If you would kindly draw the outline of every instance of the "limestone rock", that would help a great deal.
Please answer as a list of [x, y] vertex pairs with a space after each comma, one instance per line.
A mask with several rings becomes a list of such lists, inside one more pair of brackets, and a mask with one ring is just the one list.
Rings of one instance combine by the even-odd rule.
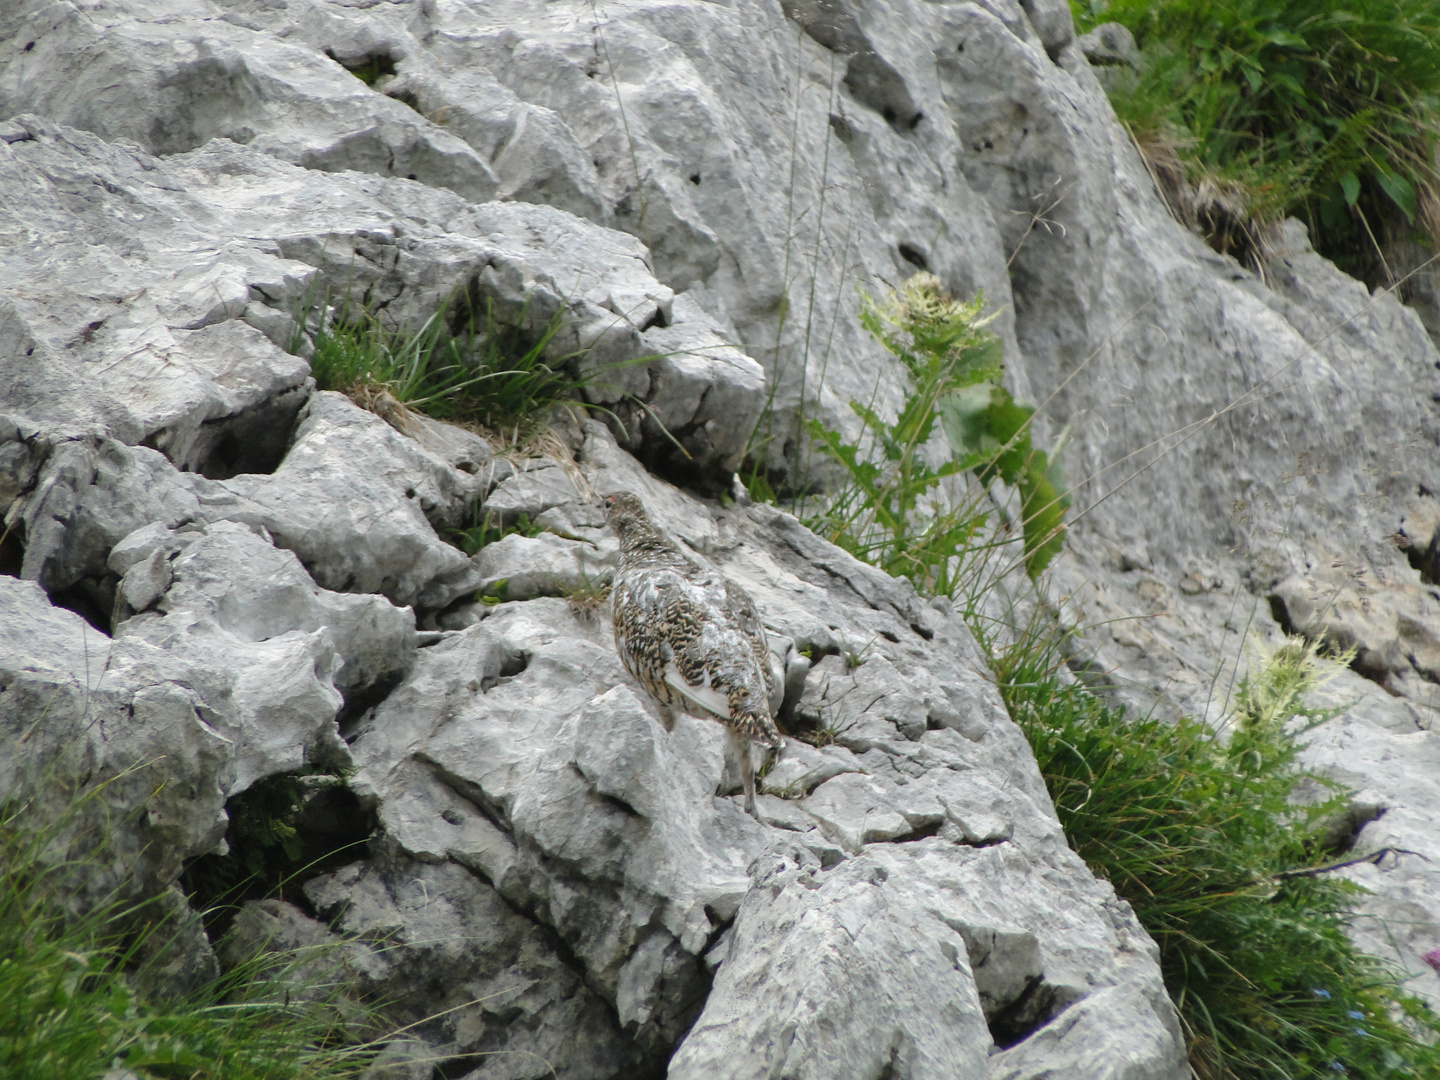
[[356, 169], [410, 178], [455, 191], [477, 202], [494, 196], [498, 184], [486, 161], [466, 144], [400, 102], [375, 94], [336, 59], [264, 32], [237, 11], [225, 19], [222, 5], [201, 4], [198, 8], [74, 9], [58, 19], [34, 2], [15, 19], [33, 45], [9, 63], [0, 77], [0, 113], [36, 112], [63, 123], [91, 130], [110, 141], [125, 138], [156, 154], [182, 153], [221, 137], [311, 168], [333, 171]]
[[157, 546], [154, 554], [139, 567], [161, 558], [173, 583], [167, 586], [157, 609], [164, 615], [186, 613], [213, 618], [224, 631], [246, 642], [265, 642], [292, 632], [326, 630], [340, 662], [334, 676], [335, 687], [348, 694], [403, 675], [415, 648], [413, 612], [394, 606], [380, 596], [332, 592], [318, 587], [293, 553], [278, 549], [243, 525], [221, 521], [200, 531], [177, 535], [179, 551], [166, 559], [166, 545]]
[[337, 393], [320, 393], [312, 399], [283, 462], [272, 475], [238, 476], [219, 484], [246, 508], [230, 512], [221, 503], [207, 510], [211, 516], [255, 517], [283, 546], [295, 552], [318, 582], [326, 588], [384, 594], [396, 603], [443, 607], [460, 594], [473, 590], [477, 580], [462, 552], [438, 537], [432, 524], [457, 523], [476, 496], [473, 476], [451, 467]]
[[[20, 118], [14, 140], [0, 140], [0, 174], [11, 253], [0, 269], [12, 286], [0, 311], [0, 393], [7, 405], [40, 424], [152, 443], [179, 465], [218, 478], [273, 469], [286, 448], [294, 418], [309, 392], [306, 363], [275, 344], [291, 345], [300, 308], [363, 294], [399, 326], [417, 328], [447, 301], [484, 331], [487, 312], [536, 339], [559, 317], [546, 359], [585, 371], [592, 392], [611, 403], [629, 393], [646, 402], [659, 392], [658, 413], [703, 473], [722, 472], [744, 446], [764, 401], [759, 365], [725, 342], [714, 318], [690, 306], [672, 326], [673, 291], [654, 280], [639, 242], [546, 206], [469, 202], [448, 191], [348, 172], [324, 176], [222, 138], [164, 160], [32, 116]], [[360, 93], [409, 111], [339, 71]], [[178, 30], [164, 19], [145, 31], [153, 38]], [[654, 426], [636, 434], [636, 447], [660, 435]], [[671, 330], [652, 345], [645, 333], [657, 325]], [[663, 372], [662, 386], [650, 387], [649, 368]]]
[[[1398, 844], [1440, 863], [1424, 783], [1395, 763], [1428, 761], [1431, 540], [1412, 507], [1440, 488], [1437, 351], [1412, 311], [1344, 276], [1289, 222], [1264, 263], [1218, 256], [1173, 220], [1106, 99], [1062, 0], [971, 3], [517, 3], [150, 0], [88, 7], [26, 0], [0, 12], [0, 510], [5, 516], [1, 583], [8, 747], [53, 698], [53, 719], [0, 778], [15, 790], [45, 761], [106, 777], [159, 753], [196, 798], [184, 804], [150, 772], [114, 789], [117, 804], [152, 811], [128, 844], [145, 887], [167, 888], [183, 859], [216, 843], [224, 794], [314, 754], [344, 755], [333, 722], [341, 684], [354, 702], [355, 784], [381, 816], [375, 850], [353, 869], [312, 883], [316, 905], [361, 929], [405, 938], [366, 978], [420, 1016], [470, 1000], [427, 1049], [395, 1047], [394, 1060], [495, 1050], [473, 1073], [520, 1076], [541, 1055], [575, 1077], [661, 1069], [683, 1032], [674, 1069], [753, 1059], [768, 1016], [743, 1007], [749, 987], [852, 1024], [838, 1065], [806, 1027], [785, 1066], [817, 1077], [855, 1066], [904, 1074], [1157, 1078], [1181, 1075], [1180, 1042], [1148, 947], [1129, 914], [1066, 850], [1028, 753], [960, 622], [767, 506], [718, 512], [645, 473], [632, 461], [720, 488], [747, 447], [778, 474], [826, 479], [807, 453], [802, 417], [857, 435], [852, 398], [893, 416], [905, 376], [855, 320], [859, 296], [927, 267], [959, 296], [984, 288], [1016, 395], [1038, 403], [1037, 444], [1070, 430], [1062, 461], [1076, 504], [1052, 584], [1088, 675], [1143, 711], [1219, 718], [1244, 635], [1276, 636], [1265, 598], [1283, 596], [1290, 627], [1363, 639], [1391, 688], [1352, 704], [1305, 753], [1385, 814], [1359, 828], [1358, 851]], [[427, 630], [401, 685], [378, 705], [364, 694], [405, 668], [411, 603], [432, 626], [452, 624], [483, 577], [439, 531], [527, 515], [564, 544], [598, 526], [586, 487], [635, 489], [671, 535], [764, 598], [766, 621], [785, 651], [788, 713], [835, 742], [781, 763], [757, 824], [736, 818], [710, 725], [687, 724], [663, 739], [617, 667], [603, 616], [545, 597], [501, 605], [459, 635]], [[536, 341], [563, 314], [544, 358], [585, 379], [625, 446], [592, 425], [573, 434], [587, 477], [499, 461], [476, 439], [418, 420], [405, 432], [311, 387], [295, 334], [350, 291], [398, 328], [415, 328], [447, 301], [457, 323], [492, 312]], [[1422, 867], [1364, 869], [1376, 915], [1409, 923], [1401, 964], [1433, 951], [1440, 923]], [[948, 943], [881, 971], [822, 949], [882, 900], [900, 914], [866, 945]], [[898, 1002], [940, 993], [956, 1025], [826, 995], [834, 985], [885, 986]], [[1388, 586], [1299, 610], [1339, 558]], [[210, 572], [226, 544], [260, 587]], [[120, 623], [113, 642], [45, 597]], [[259, 641], [269, 589], [284, 597], [274, 636]]]
[[[224, 832], [223, 801], [231, 773], [232, 742], [214, 726], [216, 712], [195, 687], [200, 670], [140, 640], [112, 642], [71, 612], [53, 606], [38, 584], [0, 575], [0, 680], [7, 689], [0, 699], [0, 798], [27, 807], [27, 820], [62, 845], [98, 826], [110, 846], [105, 871], [90, 866], [78, 890], [85, 901], [101, 900], [118, 887], [131, 897], [154, 895], [176, 878], [183, 860], [212, 848]], [[75, 807], [71, 787], [85, 777], [94, 794]], [[104, 829], [111, 818], [128, 822], [126, 827]], [[137, 822], [130, 811], [144, 807]]]
[[482, 595], [511, 600], [525, 600], [540, 596], [562, 596], [584, 590], [598, 590], [608, 584], [614, 573], [618, 552], [613, 540], [603, 548], [594, 540], [570, 540], [545, 531], [534, 537], [512, 534], [484, 547], [473, 560], [482, 578], [479, 591]]
[[1120, 65], [1134, 68], [1139, 66], [1140, 54], [1133, 35], [1129, 29], [1122, 24], [1112, 22], [1099, 25], [1078, 39], [1077, 44], [1089, 62], [1093, 65], [1102, 67]]

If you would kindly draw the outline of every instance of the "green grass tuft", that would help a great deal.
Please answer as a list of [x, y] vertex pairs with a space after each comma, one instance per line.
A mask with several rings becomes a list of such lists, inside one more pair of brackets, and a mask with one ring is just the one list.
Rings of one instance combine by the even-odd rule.
[[145, 969], [171, 959], [164, 943], [170, 924], [158, 918], [158, 905], [113, 897], [82, 912], [74, 911], [75, 883], [105, 862], [103, 840], [71, 841], [68, 858], [55, 851], [63, 828], [32, 829], [17, 806], [0, 808], [0, 1070], [8, 1080], [77, 1080], [102, 1076], [109, 1069], [127, 1069], [152, 1080], [333, 1080], [360, 1075], [370, 1051], [352, 1046], [324, 987], [294, 985], [295, 973], [317, 957], [314, 949], [283, 956], [271, 953], [180, 999], [147, 998]]
[[535, 340], [527, 342], [517, 328], [502, 326], [489, 316], [483, 330], [470, 323], [456, 333], [447, 328], [446, 309], [435, 312], [416, 332], [389, 330], [370, 312], [355, 313], [344, 303], [335, 318], [325, 322], [314, 334], [311, 368], [319, 388], [343, 392], [370, 406], [383, 394], [405, 408], [443, 420], [473, 424], [495, 431], [535, 427], [555, 403], [570, 400], [595, 377], [582, 375], [565, 361], [548, 361], [543, 354], [562, 324], [558, 314]]
[[[1370, 283], [1393, 276], [1382, 252], [1387, 238], [1440, 242], [1435, 161], [1437, 99], [1440, 95], [1440, 1], [1424, 0], [1112, 0], [1106, 3], [1071, 0], [1081, 32], [1103, 22], [1119, 22], [1134, 32], [1142, 57], [1138, 73], [1109, 68], [1105, 80], [1116, 111], [1144, 146], [1161, 146], [1177, 153], [1191, 183], [1221, 190], [1258, 229], [1291, 214], [1307, 222], [1317, 250]], [[1234, 222], [1204, 221], [1213, 243], [1224, 251]]]
[[1345, 932], [1359, 887], [1314, 871], [1328, 855], [1317, 842], [1318, 826], [1340, 808], [1340, 798], [1301, 807], [1289, 801], [1304, 773], [1296, 766], [1299, 733], [1329, 716], [1304, 709], [1303, 696], [1317, 683], [1314, 647], [1290, 643], [1241, 685], [1228, 742], [1196, 720], [1133, 719], [1057, 676], [1052, 651], [1030, 638], [1004, 649], [991, 645], [1001, 695], [1030, 742], [1071, 846], [1128, 901], [1159, 947], [1164, 978], [1184, 1025], [1192, 1065], [1202, 1080], [1268, 1080], [1314, 1077], [1432, 1078], [1440, 1074], [1440, 1019], [1398, 983], [1392, 971], [1357, 949]]

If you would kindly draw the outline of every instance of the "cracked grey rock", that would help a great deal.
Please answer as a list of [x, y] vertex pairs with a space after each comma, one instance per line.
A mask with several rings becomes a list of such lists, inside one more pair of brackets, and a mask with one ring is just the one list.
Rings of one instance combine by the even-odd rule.
[[478, 590], [480, 594], [508, 600], [525, 600], [540, 596], [565, 596], [583, 590], [594, 590], [609, 584], [618, 561], [618, 546], [612, 537], [597, 537], [604, 545], [586, 540], [571, 540], [546, 531], [534, 537], [511, 534], [483, 547], [472, 560], [482, 579]]
[[[120, 888], [122, 897], [141, 898], [162, 892], [179, 875], [183, 861], [212, 848], [224, 833], [223, 801], [233, 766], [233, 743], [218, 728], [218, 711], [197, 687], [202, 682], [200, 668], [139, 640], [110, 641], [70, 611], [54, 607], [37, 583], [0, 576], [0, 709], [0, 799], [28, 807], [26, 820], [51, 832], [58, 844], [102, 834], [108, 847], [96, 864], [86, 864], [84, 881], [76, 882], [77, 903], [96, 903]], [[82, 780], [93, 795], [76, 808], [70, 786]], [[130, 812], [143, 807], [137, 821]]]
[[[761, 453], [772, 468], [797, 468], [799, 409], [853, 436], [852, 397], [893, 414], [905, 380], [855, 322], [857, 279], [873, 292], [924, 264], [961, 296], [985, 288], [1016, 396], [1049, 402], [1035, 426], [1040, 446], [1071, 425], [1063, 462], [1083, 511], [1051, 572], [1094, 662], [1141, 711], [1220, 718], [1216, 671], [1232, 671], [1242, 625], [1274, 638], [1262, 598], [1339, 558], [1407, 588], [1372, 591], [1377, 647], [1394, 690], [1353, 704], [1306, 752], [1387, 814], [1362, 826], [1357, 851], [1377, 850], [1389, 837], [1435, 858], [1424, 786], [1393, 762], [1425, 762], [1431, 641], [1421, 572], [1383, 538], [1404, 532], [1419, 491], [1436, 491], [1435, 349], [1412, 312], [1340, 275], [1289, 225], [1262, 280], [1173, 223], [1102, 93], [1061, 0], [956, 4], [631, 5], [598, 13], [572, 0], [484, 9], [456, 1], [375, 4], [139, 1], [99, 12], [29, 1], [0, 12], [0, 116], [31, 106], [49, 115], [0, 120], [0, 400], [14, 424], [0, 429], [0, 502], [29, 576], [56, 594], [87, 591], [99, 609], [133, 570], [133, 599], [144, 600], [184, 556], [177, 540], [126, 540], [152, 524], [177, 537], [224, 519], [269, 528], [335, 589], [406, 577], [407, 603], [464, 601], [462, 579], [410, 568], [439, 551], [430, 516], [409, 514], [389, 555], [352, 523], [337, 549], [303, 532], [306, 513], [342, 514], [348, 468], [261, 506], [308, 392], [305, 365], [280, 347], [306, 294], [365, 289], [399, 326], [416, 326], [456, 290], [536, 330], [561, 309], [572, 318], [548, 359], [587, 350], [646, 465], [678, 470], [683, 457], [622, 395], [638, 392], [714, 481], [752, 434], [760, 369], [778, 409]], [[581, 448], [593, 484], [634, 487], [677, 540], [763, 597], [767, 623], [818, 663], [786, 667], [792, 704], [826, 685], [889, 695], [850, 717], [856, 773], [799, 779], [840, 814], [847, 785], [945, 809], [934, 836], [870, 843], [848, 856], [797, 803], [762, 795], [776, 834], [832, 869], [903, 852], [909, 900], [933, 879], [1005, 897], [1004, 911], [960, 919], [982, 1013], [1039, 970], [1070, 1004], [982, 1067], [992, 1076], [1164, 1077], [1180, 1068], [1159, 985], [1125, 918], [1059, 850], [1042, 785], [986, 677], [982, 657], [952, 618], [764, 506], [725, 514], [654, 481], [592, 428]], [[390, 710], [357, 719], [387, 840], [426, 866], [490, 875], [545, 940], [560, 922], [597, 966], [595, 1000], [668, 1033], [685, 1008], [663, 985], [764, 963], [740, 949], [739, 919], [695, 955], [675, 914], [606, 951], [551, 912], [569, 883], [553, 852], [516, 843], [508, 814], [558, 729], [621, 684], [603, 625], [539, 598], [493, 611], [479, 626], [426, 648]], [[422, 487], [439, 467], [464, 498], [436, 490], [431, 513], [459, 525], [511, 473], [451, 433], [398, 455]], [[1406, 920], [1405, 950], [1440, 932], [1433, 887], [1404, 864], [1375, 869], [1368, 919]], [[1027, 885], [1072, 922], [1056, 929], [1005, 878], [1042, 864], [1076, 894]], [[613, 699], [614, 754], [675, 763]], [[600, 523], [562, 491], [539, 524], [577, 534]], [[614, 797], [611, 774], [596, 770], [564, 792], [568, 810]], [[554, 696], [544, 717], [505, 698], [534, 668]], [[605, 881], [595, 922], [634, 930]], [[384, 56], [396, 69], [369, 87], [342, 69]], [[374, 724], [378, 714], [437, 754], [432, 766]], [[441, 658], [498, 705], [474, 714]], [[239, 669], [240, 654], [200, 648], [177, 629], [176, 648]], [[106, 654], [158, 656], [126, 629]], [[700, 725], [686, 779], [712, 774]], [[292, 657], [321, 686], [325, 662], [307, 645]], [[556, 1045], [539, 1019], [510, 1045]], [[236, 460], [234, 447], [260, 432], [268, 439], [254, 461]], [[169, 619], [162, 596], [121, 628]], [[852, 674], [825, 654], [869, 647]], [[394, 510], [397, 491], [379, 484], [367, 506]], [[759, 363], [747, 373], [729, 362], [732, 346]], [[480, 727], [473, 748], [444, 727]], [[110, 77], [111, 96], [74, 93]], [[571, 742], [551, 763], [589, 758]], [[164, 158], [115, 140], [121, 129]]]
[[[483, 880], [456, 863], [424, 864], [397, 859], [381, 863], [356, 863], [306, 883], [305, 896], [345, 934], [354, 935], [369, 948], [363, 985], [385, 996], [398, 1016], [416, 1024], [443, 1012], [437, 1023], [445, 1042], [430, 1045], [429, 1057], [479, 1063], [463, 1075], [469, 1080], [507, 1080], [555, 1074], [597, 1080], [634, 1067], [636, 1058], [613, 1013], [555, 947], [551, 934], [515, 911]], [[418, 1046], [412, 1056], [425, 1056]]]
[[[165, 566], [174, 583], [167, 586], [158, 609], [166, 616], [183, 613], [212, 617], [223, 630], [243, 641], [264, 642], [288, 633], [327, 630], [340, 663], [333, 679], [337, 688], [347, 694], [404, 674], [415, 650], [414, 617], [409, 609], [396, 607], [381, 596], [331, 592], [316, 585], [293, 552], [277, 548], [244, 525], [220, 521], [186, 537], [185, 547]], [[165, 547], [158, 547], [150, 559], [165, 558]]]
[[[725, 474], [744, 445], [765, 402], [760, 366], [724, 339], [714, 318], [687, 302], [676, 317], [673, 290], [654, 280], [640, 242], [554, 208], [512, 203], [477, 203], [420, 183], [345, 171], [328, 175], [291, 165], [255, 146], [217, 138], [159, 161], [128, 143], [108, 142], [35, 115], [20, 116], [21, 138], [0, 144], [0, 183], [6, 232], [17, 240], [0, 266], [0, 280], [10, 283], [0, 314], [0, 401], [38, 424], [155, 445], [179, 465], [217, 479], [273, 469], [311, 387], [306, 361], [284, 351], [295, 313], [360, 293], [396, 325], [416, 329], [448, 302], [483, 329], [490, 316], [537, 339], [559, 318], [544, 357], [552, 364], [586, 372], [597, 401], [637, 394], [677, 437], [701, 474]], [[662, 456], [679, 452], [653, 424], [628, 427], [637, 442]], [[370, 90], [321, 55], [317, 59], [361, 94], [409, 114], [404, 106]], [[180, 31], [181, 23], [161, 18], [144, 31], [156, 41]], [[664, 339], [648, 342], [647, 329], [666, 324]], [[376, 171], [358, 159], [338, 167]]]
[[231, 494], [240, 507], [230, 511], [222, 502], [205, 510], [211, 520], [230, 517], [262, 524], [281, 546], [293, 551], [321, 586], [338, 591], [380, 592], [396, 604], [440, 608], [473, 589], [479, 581], [464, 553], [438, 537], [433, 524], [458, 523], [476, 494], [474, 475], [455, 469], [339, 394], [319, 393], [309, 402], [286, 457], [272, 475], [241, 475], [214, 486]]

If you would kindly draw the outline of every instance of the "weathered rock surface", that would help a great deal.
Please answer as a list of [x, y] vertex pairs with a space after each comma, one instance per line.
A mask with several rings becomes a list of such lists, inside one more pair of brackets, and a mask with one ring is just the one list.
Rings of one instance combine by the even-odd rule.
[[[954, 618], [763, 507], [721, 514], [648, 477], [597, 431], [584, 444], [585, 475], [495, 459], [476, 437], [411, 417], [389, 425], [314, 387], [292, 347], [300, 309], [361, 295], [397, 326], [416, 327], [449, 298], [457, 318], [493, 312], [536, 338], [561, 314], [547, 359], [574, 363], [628, 448], [649, 467], [714, 483], [750, 448], [779, 473], [808, 470], [799, 413], [853, 433], [852, 397], [893, 411], [904, 380], [855, 320], [857, 293], [928, 267], [959, 295], [986, 290], [1017, 394], [1045, 404], [1036, 427], [1044, 446], [1065, 426], [1076, 522], [1052, 580], [1113, 695], [1147, 709], [1219, 717], [1246, 637], [1287, 629], [1361, 645], [1361, 669], [1400, 697], [1351, 677], [1336, 690], [1363, 699], [1315, 736], [1309, 760], [1355, 788], [1356, 853], [1398, 846], [1421, 854], [1350, 871], [1375, 889], [1357, 935], [1440, 991], [1420, 956], [1440, 944], [1436, 787], [1426, 776], [1434, 728], [1434, 508], [1415, 512], [1437, 490], [1436, 350], [1413, 313], [1321, 261], [1294, 225], [1262, 281], [1173, 222], [1085, 60], [1125, 51], [1075, 37], [1064, 0], [967, 3], [477, 3], [455, 0], [20, 2], [0, 10], [0, 564], [4, 678], [0, 709], [7, 747], [54, 701], [25, 755], [0, 761], [0, 794], [31, 790], [46, 766], [104, 777], [166, 753], [171, 786], [145, 771], [110, 788], [117, 806], [150, 810], [127, 848], [147, 889], [219, 840], [224, 796], [303, 760], [354, 761], [383, 826], [366, 860], [310, 884], [309, 911], [378, 943], [359, 970], [416, 1018], [459, 1007], [392, 1051], [396, 1063], [471, 1053], [474, 1076], [612, 1076], [660, 1067], [678, 1040], [675, 1075], [1165, 1077], [1182, 1074], [1178, 1038], [1144, 935], [1064, 847], [1029, 757]], [[614, 551], [585, 486], [633, 486], [668, 529], [757, 594], [786, 674], [785, 713], [835, 739], [781, 761], [763, 784], [761, 826], [734, 808], [715, 726], [687, 721], [666, 737], [620, 671], [601, 615], [561, 598]], [[468, 561], [441, 536], [485, 516], [552, 530]], [[503, 579], [525, 602], [468, 606], [466, 594]]]
[[649, 447], [659, 461], [682, 455], [655, 425], [663, 423], [701, 476], [734, 467], [764, 402], [760, 366], [724, 339], [716, 321], [687, 300], [675, 315], [674, 291], [654, 280], [639, 242], [547, 207], [494, 203], [478, 205], [422, 184], [347, 173], [326, 176], [222, 139], [166, 160], [31, 116], [8, 122], [0, 146], [3, 162], [6, 295], [0, 313], [0, 386], [7, 406], [47, 429], [106, 434], [155, 446], [180, 466], [215, 478], [272, 470], [288, 443], [290, 423], [308, 395], [306, 365], [287, 352], [301, 308], [348, 296], [383, 311], [398, 326], [416, 328], [449, 299], [452, 318], [484, 326], [487, 313], [538, 338], [555, 317], [564, 321], [546, 348], [549, 360], [583, 367], [591, 397], [638, 419], [625, 428], [633, 448]]

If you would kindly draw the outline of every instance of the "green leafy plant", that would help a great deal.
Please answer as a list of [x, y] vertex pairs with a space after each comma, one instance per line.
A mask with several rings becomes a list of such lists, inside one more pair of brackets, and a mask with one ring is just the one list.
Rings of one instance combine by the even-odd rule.
[[[226, 851], [202, 855], [187, 863], [181, 882], [193, 906], [202, 912], [207, 931], [213, 939], [222, 936], [230, 927], [234, 914], [245, 901], [263, 898], [295, 896], [303, 881], [337, 865], [360, 857], [372, 823], [367, 815], [351, 809], [352, 800], [341, 777], [326, 773], [312, 765], [292, 773], [278, 774], [261, 780], [227, 802]], [[327, 833], [305, 827], [306, 810], [314, 800], [345, 803], [345, 812], [320, 815], [342, 826]]]
[[1202, 1080], [1270, 1080], [1277, 1077], [1433, 1077], [1440, 1068], [1440, 1021], [1379, 962], [1359, 951], [1345, 932], [1357, 887], [1326, 877], [1319, 825], [1341, 808], [1340, 797], [1300, 806], [1291, 799], [1304, 774], [1296, 765], [1300, 734], [1333, 714], [1306, 709], [1303, 697], [1323, 679], [1326, 665], [1305, 642], [1290, 642], [1264, 661], [1239, 687], [1227, 739], [1195, 720], [1133, 719], [1059, 676], [1053, 638], [1024, 635], [1006, 648], [987, 640], [1004, 701], [1029, 739], [1071, 846], [1127, 900], [1160, 949], [1162, 972], [1184, 1025], [1192, 1065]]
[[526, 537], [534, 537], [547, 530], [532, 522], [527, 514], [521, 513], [510, 525], [502, 524], [494, 514], [487, 513], [482, 516], [477, 514], [474, 524], [466, 528], [450, 530], [448, 534], [451, 541], [469, 556], [473, 556], [484, 547], [508, 535], [517, 533]]
[[[1016, 403], [998, 381], [1002, 372], [1002, 342], [985, 328], [982, 295], [966, 303], [948, 297], [933, 274], [918, 273], [883, 301], [865, 296], [860, 320], [869, 332], [903, 364], [912, 384], [897, 418], [888, 422], [869, 406], [853, 399], [850, 404], [870, 438], [864, 449], [813, 419], [805, 424], [817, 447], [842, 467], [846, 481], [807, 525], [864, 560], [912, 581], [923, 591], [948, 595], [957, 588], [957, 573], [987, 517], [976, 499], [957, 499], [947, 481], [972, 471], [986, 487], [999, 478], [1019, 490], [1027, 570], [1040, 574], [1063, 542], [1063, 517], [1068, 501], [1055, 466], [1031, 444], [1029, 430], [1034, 408]], [[926, 459], [936, 432], [943, 432], [951, 456], [937, 466]]]
[[[1142, 145], [1176, 154], [1192, 186], [1205, 185], [1226, 197], [1242, 230], [1253, 233], [1287, 214], [1307, 220], [1318, 251], [1373, 282], [1379, 270], [1390, 276], [1382, 243], [1389, 236], [1420, 235], [1428, 244], [1440, 240], [1435, 163], [1436, 102], [1440, 89], [1440, 2], [1423, 0], [1112, 0], [1108, 3], [1071, 1], [1082, 31], [1102, 22], [1119, 22], [1132, 30], [1142, 51], [1138, 72], [1109, 69], [1106, 80], [1114, 107]], [[1234, 222], [1200, 221], [1223, 251]]]

